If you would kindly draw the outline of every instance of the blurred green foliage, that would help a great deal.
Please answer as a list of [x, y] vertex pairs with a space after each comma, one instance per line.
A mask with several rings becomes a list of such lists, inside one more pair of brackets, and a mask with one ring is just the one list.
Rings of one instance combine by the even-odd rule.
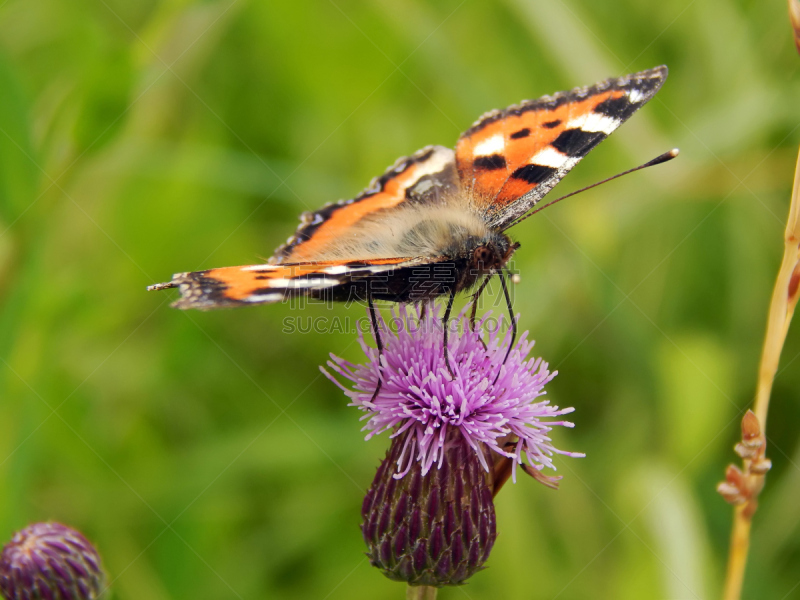
[[[581, 164], [558, 189], [567, 192], [679, 146], [680, 159], [571, 199], [518, 227], [516, 306], [539, 351], [561, 374], [549, 387], [553, 403], [575, 406], [575, 430], [555, 432], [557, 446], [587, 452], [586, 459], [558, 459], [563, 488], [555, 493], [525, 478], [503, 490], [497, 501], [500, 537], [487, 568], [461, 590], [444, 590], [440, 598], [703, 598], [717, 596], [723, 577], [731, 510], [713, 491], [733, 453], [740, 416], [751, 401], [768, 302], [782, 249], [781, 239], [800, 131], [800, 59], [794, 49], [784, 3], [747, 0], [613, 0], [507, 0], [258, 2], [249, 0], [5, 0], [0, 12], [0, 539], [34, 520], [57, 519], [83, 529], [100, 547], [119, 599], [316, 598], [401, 598], [404, 590], [368, 566], [358, 526], [361, 498], [388, 443], [385, 437], [365, 443], [356, 412], [318, 370], [330, 351], [358, 360], [353, 333], [282, 334], [285, 317], [363, 316], [362, 308], [310, 306], [301, 313], [279, 306], [209, 313], [181, 313], [168, 309], [169, 294], [145, 294], [144, 287], [179, 271], [247, 263], [267, 255], [294, 230], [299, 212], [356, 193], [397, 158], [430, 143], [449, 145], [482, 111], [666, 62], [672, 74], [657, 98]], [[745, 597], [763, 599], [799, 594], [800, 334], [790, 331], [774, 393], [768, 435], [773, 468], [757, 514]]]

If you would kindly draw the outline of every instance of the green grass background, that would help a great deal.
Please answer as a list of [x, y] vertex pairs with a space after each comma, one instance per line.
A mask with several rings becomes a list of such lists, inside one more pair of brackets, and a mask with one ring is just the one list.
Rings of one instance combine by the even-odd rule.
[[[497, 501], [499, 539], [486, 569], [462, 588], [443, 590], [441, 599], [717, 598], [723, 577], [731, 510], [713, 490], [731, 460], [742, 413], [751, 401], [771, 288], [778, 267], [800, 130], [800, 59], [793, 46], [784, 1], [741, 0], [504, 0], [257, 1], [253, 0], [5, 0], [0, 11], [0, 539], [33, 520], [56, 519], [80, 528], [100, 546], [117, 599], [403, 598], [404, 589], [368, 566], [358, 526], [361, 499], [388, 444], [386, 436], [364, 443], [357, 412], [317, 370], [330, 352], [358, 359], [352, 333], [282, 334], [285, 317], [363, 317], [362, 308], [311, 306], [301, 312], [278, 306], [208, 313], [182, 313], [169, 309], [170, 293], [149, 294], [143, 289], [177, 271], [249, 263], [267, 255], [294, 230], [300, 211], [354, 195], [397, 158], [430, 143], [448, 145], [485, 110], [664, 63], [672, 72], [660, 95], [566, 177], [559, 194], [628, 168], [677, 145], [680, 159], [573, 198], [513, 230], [522, 247], [513, 264], [522, 276], [514, 301], [541, 354], [561, 373], [549, 387], [552, 402], [576, 408], [574, 430], [555, 432], [557, 446], [586, 452], [586, 459], [557, 459], [563, 487], [555, 493], [526, 478], [504, 489]], [[787, 341], [770, 412], [768, 453], [774, 462], [756, 519], [744, 596], [754, 599], [800, 598], [800, 447], [800, 336], [795, 326]]]

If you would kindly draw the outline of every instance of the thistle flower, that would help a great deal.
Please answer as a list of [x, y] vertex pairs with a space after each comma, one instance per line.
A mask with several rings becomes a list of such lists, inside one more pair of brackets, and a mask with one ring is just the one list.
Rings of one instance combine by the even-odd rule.
[[0, 556], [0, 591], [6, 600], [93, 600], [100, 597], [104, 581], [99, 554], [80, 532], [56, 522], [34, 523], [15, 533], [10, 542], [5, 545]]
[[[449, 434], [455, 429], [473, 450], [484, 469], [489, 471], [489, 462], [479, 446], [484, 445], [499, 455], [513, 459], [515, 466], [523, 464], [523, 454], [533, 469], [540, 471], [545, 467], [555, 470], [552, 460], [553, 454], [584, 455], [556, 449], [547, 434], [555, 426], [574, 427], [569, 421], [546, 421], [542, 420], [574, 412], [573, 408], [560, 409], [541, 398], [545, 394], [543, 387], [556, 376], [540, 358], [526, 359], [534, 345], [525, 331], [504, 362], [511, 339], [511, 331], [501, 337], [499, 325], [489, 332], [488, 342], [481, 341], [481, 330], [487, 317], [477, 325], [475, 332], [470, 332], [464, 310], [454, 321], [464, 332], [450, 336], [448, 350], [455, 377], [451, 377], [444, 360], [442, 324], [438, 307], [434, 307], [420, 320], [415, 319], [402, 304], [393, 318], [399, 329], [395, 334], [382, 327], [382, 340], [385, 347], [379, 368], [377, 350], [367, 345], [363, 335], [358, 338], [367, 359], [366, 363], [355, 365], [332, 354], [327, 366], [352, 383], [352, 389], [348, 389], [323, 368], [323, 372], [352, 400], [351, 405], [365, 411], [367, 439], [393, 429], [392, 439], [408, 432], [405, 450], [399, 458], [397, 478], [406, 475], [414, 461], [420, 462], [423, 476], [435, 465], [441, 466]], [[505, 448], [510, 436], [519, 439], [512, 450]], [[382, 381], [380, 393], [371, 401], [380, 377]]]
[[[511, 331], [501, 334], [496, 326], [483, 342], [481, 337], [487, 317], [471, 332], [464, 311], [453, 321], [461, 331], [449, 335], [448, 351], [454, 377], [449, 372], [444, 358], [443, 327], [439, 307], [431, 307], [425, 316], [412, 315], [404, 305], [392, 313], [396, 333], [381, 325], [382, 356], [359, 335], [359, 342], [368, 360], [358, 366], [332, 354], [328, 366], [352, 387], [347, 387], [323, 367], [322, 371], [351, 399], [351, 404], [365, 412], [367, 439], [391, 430], [392, 444], [364, 500], [362, 529], [372, 564], [381, 568], [388, 577], [418, 585], [435, 586], [460, 584], [484, 565], [496, 537], [493, 497], [510, 475], [515, 480], [517, 466], [552, 488], [560, 477], [544, 476], [544, 467], [554, 470], [553, 455], [584, 456], [556, 449], [548, 435], [554, 426], [574, 426], [566, 420], [548, 420], [574, 411], [551, 406], [544, 397], [544, 386], [556, 376], [540, 358], [527, 358], [534, 344], [524, 332], [505, 360], [511, 341]], [[380, 379], [380, 392], [372, 399]]]

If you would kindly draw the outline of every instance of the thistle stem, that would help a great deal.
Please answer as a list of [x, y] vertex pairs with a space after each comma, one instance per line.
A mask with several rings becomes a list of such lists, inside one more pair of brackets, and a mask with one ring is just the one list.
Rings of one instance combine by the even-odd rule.
[[[790, 210], [784, 238], [784, 255], [773, 292], [760, 365], [756, 397], [753, 409], [760, 426], [761, 434], [765, 435], [767, 415], [771, 391], [786, 336], [800, 293], [800, 154], [796, 169]], [[756, 509], [757, 496], [764, 482], [764, 475], [752, 475], [755, 493], [753, 498], [735, 508], [727, 572], [723, 596], [724, 600], [740, 600], [749, 545], [752, 516]]]
[[408, 585], [406, 595], [406, 600], [436, 600], [437, 592], [437, 588], [428, 586], [416, 586]]

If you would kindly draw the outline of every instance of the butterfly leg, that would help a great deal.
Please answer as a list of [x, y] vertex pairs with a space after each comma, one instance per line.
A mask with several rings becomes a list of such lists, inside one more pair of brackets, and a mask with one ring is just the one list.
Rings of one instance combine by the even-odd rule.
[[[475, 333], [475, 325], [478, 300], [495, 273], [494, 270], [487, 275], [474, 294], [469, 323], [471, 332]], [[481, 336], [477, 336], [483, 346], [484, 350], [488, 350], [486, 344]]]
[[378, 352], [378, 383], [372, 396], [370, 402], [374, 402], [382, 387], [381, 361], [383, 350], [383, 345], [380, 333], [375, 306], [372, 296], [368, 293], [367, 295], [368, 309], [370, 316], [373, 333], [375, 339]]
[[500, 278], [508, 312], [512, 331], [512, 336], [504, 361], [504, 365], [508, 358], [516, 340], [518, 332], [517, 329], [517, 321], [514, 316], [512, 304], [508, 288], [506, 277], [501, 272]]
[[[512, 333], [512, 337], [507, 351], [502, 364], [505, 364], [509, 357], [517, 336], [517, 323], [513, 313], [513, 309], [507, 284], [505, 273], [501, 272], [499, 275], [508, 311]], [[500, 372], [498, 372], [495, 382], [499, 379]]]
[[445, 364], [450, 374], [452, 379], [455, 379], [455, 374], [451, 366], [449, 359], [448, 345], [449, 323], [449, 319], [454, 301], [457, 288], [453, 287], [449, 297], [443, 320], [444, 330], [443, 350], [444, 354]]
[[428, 303], [425, 301], [420, 301], [419, 319], [421, 323], [425, 318], [427, 314]]

